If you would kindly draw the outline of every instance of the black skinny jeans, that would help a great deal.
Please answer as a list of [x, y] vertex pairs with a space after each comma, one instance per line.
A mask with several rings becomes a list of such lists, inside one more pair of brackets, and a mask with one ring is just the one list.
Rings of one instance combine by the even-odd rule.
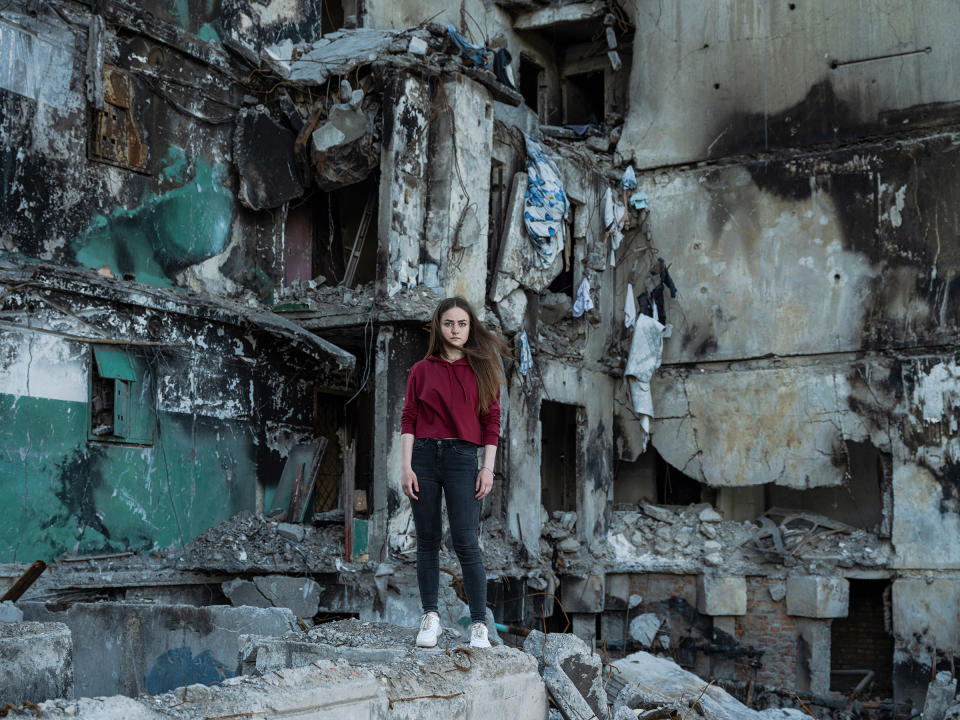
[[485, 622], [486, 578], [478, 538], [481, 501], [476, 499], [477, 457], [478, 445], [457, 439], [421, 439], [414, 440], [412, 466], [419, 486], [418, 499], [411, 502], [417, 534], [417, 578], [424, 612], [438, 612], [439, 550], [442, 539], [441, 496], [445, 494], [448, 516], [454, 548], [460, 562], [464, 588], [469, 603], [472, 622]]

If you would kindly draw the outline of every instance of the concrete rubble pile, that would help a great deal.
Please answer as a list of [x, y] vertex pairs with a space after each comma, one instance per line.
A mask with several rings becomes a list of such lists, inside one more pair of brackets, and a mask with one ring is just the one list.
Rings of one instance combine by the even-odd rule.
[[[876, 0], [879, 23], [864, 23], [862, 1], [678, 0], [668, 8], [635, 0], [136, 0], [7, 0], [0, 11], [0, 286], [0, 592], [44, 566], [0, 608], [0, 706], [0, 715], [160, 718], [307, 717], [758, 718], [797, 717], [794, 703], [835, 718], [956, 718], [960, 590], [960, 268], [956, 150], [960, 145], [960, 11], [954, 0]], [[494, 490], [480, 509], [492, 651], [464, 648], [469, 612], [450, 538], [440, 552], [442, 645], [433, 652], [411, 647], [420, 612], [412, 509], [398, 482], [404, 453], [400, 430], [408, 369], [427, 352], [427, 323], [440, 297], [465, 296], [484, 323], [507, 340]]]
[[[428, 650], [414, 647], [415, 629], [351, 619], [323, 623], [305, 632], [293, 630], [279, 635], [241, 635], [234, 640], [239, 649], [237, 671], [210, 685], [193, 683], [164, 693], [73, 699], [72, 687], [38, 688], [21, 679], [21, 687], [34, 698], [54, 697], [34, 705], [25, 697], [7, 696], [6, 717], [84, 718], [102, 720], [117, 718], [198, 720], [202, 718], [251, 717], [266, 718], [296, 716], [324, 717], [336, 711], [338, 717], [413, 718], [514, 718], [631, 720], [636, 717], [723, 720], [805, 717], [798, 711], [778, 708], [760, 712], [748, 709], [722, 690], [679, 668], [670, 660], [641, 652], [607, 663], [574, 634], [529, 632], [520, 651], [497, 643], [489, 650], [470, 649], [461, 634], [444, 627], [437, 648]], [[68, 644], [56, 650], [61, 666], [44, 668], [60, 679], [73, 677], [68, 629], [60, 626]], [[0, 640], [0, 653], [9, 658], [9, 636], [28, 637], [40, 623], [0, 624], [9, 629]]]

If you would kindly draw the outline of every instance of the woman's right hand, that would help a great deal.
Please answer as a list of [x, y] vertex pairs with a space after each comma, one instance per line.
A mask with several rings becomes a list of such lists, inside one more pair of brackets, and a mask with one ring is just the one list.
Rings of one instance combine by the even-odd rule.
[[418, 500], [418, 496], [415, 494], [419, 492], [417, 477], [412, 468], [408, 467], [403, 470], [401, 484], [403, 493], [413, 500]]

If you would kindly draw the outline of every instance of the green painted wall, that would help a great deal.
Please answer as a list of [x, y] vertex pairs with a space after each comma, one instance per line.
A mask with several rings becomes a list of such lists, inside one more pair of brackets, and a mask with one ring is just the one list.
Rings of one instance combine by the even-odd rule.
[[[109, 215], [96, 215], [90, 226], [69, 245], [76, 264], [93, 269], [107, 266], [115, 276], [132, 275], [137, 281], [158, 286], [171, 286], [174, 273], [219, 254], [228, 245], [235, 208], [234, 197], [224, 184], [228, 176], [228, 167], [220, 163], [209, 163], [198, 157], [194, 162], [194, 177], [182, 185], [161, 193], [148, 192], [134, 209], [116, 208]], [[185, 155], [180, 148], [170, 147], [163, 161], [162, 179], [182, 182], [186, 169]]]
[[0, 435], [0, 551], [0, 562], [47, 560], [67, 552], [93, 553], [180, 545], [241, 510], [255, 508], [256, 462], [253, 430], [245, 423], [159, 412], [153, 447], [144, 447], [87, 442], [87, 404], [0, 394], [0, 414], [6, 430]]

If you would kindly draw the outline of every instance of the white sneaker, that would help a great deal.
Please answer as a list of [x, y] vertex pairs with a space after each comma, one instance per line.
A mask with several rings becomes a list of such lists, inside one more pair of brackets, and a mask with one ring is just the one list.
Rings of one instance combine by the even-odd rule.
[[473, 623], [470, 627], [471, 633], [470, 646], [480, 648], [489, 648], [491, 645], [488, 639], [488, 631], [485, 623]]
[[420, 630], [416, 639], [416, 645], [420, 647], [431, 648], [436, 646], [440, 632], [440, 620], [438, 614], [433, 612], [427, 612], [422, 615], [420, 625]]

